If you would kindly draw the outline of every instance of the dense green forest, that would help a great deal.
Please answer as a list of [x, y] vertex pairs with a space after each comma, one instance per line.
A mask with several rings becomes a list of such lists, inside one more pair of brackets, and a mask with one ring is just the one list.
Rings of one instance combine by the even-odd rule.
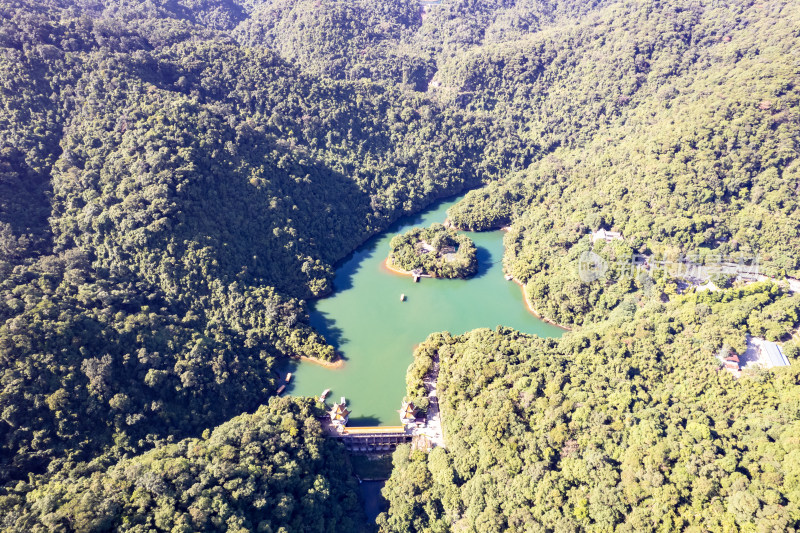
[[[576, 329], [559, 342], [529, 338], [509, 330], [433, 336], [420, 350], [409, 375], [409, 396], [425, 404], [419, 380], [436, 352], [442, 357], [443, 413], [450, 447], [425, 456], [400, 448], [387, 492], [392, 507], [379, 521], [386, 531], [605, 530], [785, 530], [799, 527], [797, 367], [733, 380], [715, 370], [720, 347], [742, 348], [745, 333], [785, 341], [800, 323], [797, 300], [781, 285], [763, 283], [698, 294], [669, 271], [624, 273], [631, 253], [676, 262], [683, 255], [755, 258], [771, 278], [799, 277], [800, 7], [795, 0], [714, 2], [607, 0], [448, 0], [423, 8], [414, 0], [0, 0], [0, 529], [12, 531], [207, 530], [352, 531], [361, 526], [344, 451], [320, 440], [312, 408], [303, 401], [275, 400], [279, 362], [291, 356], [335, 360], [335, 349], [308, 324], [308, 300], [331, 292], [334, 266], [372, 235], [443, 197], [474, 188], [448, 215], [459, 229], [484, 230], [508, 226], [504, 264], [540, 315]], [[613, 266], [605, 277], [590, 282], [577, 276], [579, 259], [590, 250]], [[598, 228], [621, 232], [622, 240], [592, 242]]]
[[0, 394], [0, 479], [6, 483], [58, 468], [57, 461], [145, 451], [168, 435], [188, 438], [267, 401], [276, 388], [275, 360], [284, 357], [335, 358], [333, 348], [308, 326], [305, 298], [329, 292], [333, 263], [398, 217], [522, 163], [525, 154], [480, 143], [496, 127], [416, 94], [362, 80], [354, 83], [310, 75], [265, 48], [240, 46], [231, 35], [231, 24], [245, 12], [228, 2], [187, 3], [11, 2], [2, 3], [2, 164], [0, 209], [0, 360], [3, 385]]
[[390, 243], [390, 251], [389, 260], [393, 266], [408, 271], [419, 270], [424, 274], [445, 278], [465, 278], [475, 274], [478, 268], [477, 249], [469, 237], [441, 224], [435, 224], [428, 228], [414, 228], [403, 234], [394, 236]]
[[[457, 227], [480, 230], [508, 225], [506, 270], [525, 285], [536, 311], [564, 325], [602, 319], [642, 282], [630, 278], [601, 280], [593, 284], [582, 283], [575, 274], [580, 254], [592, 248], [591, 232], [603, 228], [621, 232], [625, 242], [595, 250], [612, 264], [634, 253], [675, 260], [682, 255], [758, 258], [763, 272], [776, 277], [800, 275], [798, 204], [800, 109], [797, 26], [800, 22], [796, 3], [753, 4], [735, 2], [728, 6], [683, 9], [673, 4], [620, 4], [583, 23], [578, 23], [562, 41], [544, 32], [510, 46], [488, 45], [470, 52], [451, 72], [450, 83], [471, 94], [467, 107], [514, 119], [522, 136], [530, 135], [547, 148], [547, 154], [524, 171], [510, 174], [502, 182], [472, 193], [448, 214]], [[559, 42], [572, 43], [569, 50], [558, 47]]]
[[[302, 356], [333, 360], [335, 350], [309, 326], [305, 298], [330, 292], [333, 264], [374, 233], [436, 199], [497, 176], [501, 168], [521, 168], [529, 155], [504, 143], [485, 144], [483, 138], [503, 138], [493, 125], [415, 93], [365, 80], [351, 82], [313, 75], [266, 48], [239, 45], [231, 27], [250, 8], [229, 2], [6, 2], [1, 3], [0, 70], [2, 85], [0, 204], [0, 477], [0, 497], [36, 511], [26, 493], [72, 464], [108, 463], [160, 447], [166, 438], [196, 438], [204, 431], [267, 402], [277, 387], [276, 365], [280, 358]], [[278, 456], [287, 463], [305, 447], [301, 442]], [[27, 527], [4, 522], [3, 528]]]
[[797, 364], [774, 371], [749, 371], [737, 381], [720, 368], [714, 356], [721, 341], [742, 345], [745, 332], [761, 334], [764, 328], [787, 332], [799, 319], [800, 297], [787, 295], [769, 281], [743, 289], [687, 295], [665, 304], [655, 300], [638, 309], [634, 306], [600, 325], [568, 334], [558, 341], [528, 336], [507, 329], [477, 330], [458, 337], [436, 333], [418, 348], [408, 381], [408, 397], [419, 397], [424, 376], [437, 355], [440, 367], [437, 387], [448, 447], [427, 454], [402, 447], [395, 452], [393, 474], [384, 491], [392, 507], [378, 520], [385, 531], [675, 531], [791, 531], [800, 519], [800, 438], [800, 368]]
[[239, 416], [200, 437], [166, 443], [155, 450], [136, 456], [122, 458], [112, 465], [105, 461], [94, 461], [83, 467], [67, 462], [57, 474], [23, 498], [24, 489], [19, 485], [1, 503], [5, 525], [24, 531], [226, 531], [243, 533], [249, 531], [361, 531], [364, 522], [355, 488], [355, 478], [341, 475], [351, 470], [337, 442], [323, 437], [312, 400], [274, 399], [251, 415]]

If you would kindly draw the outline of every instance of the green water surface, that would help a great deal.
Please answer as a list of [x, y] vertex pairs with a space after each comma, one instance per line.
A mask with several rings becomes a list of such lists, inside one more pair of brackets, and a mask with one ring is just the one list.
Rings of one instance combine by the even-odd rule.
[[[505, 280], [502, 268], [503, 235], [501, 231], [468, 233], [478, 248], [479, 274], [467, 280], [423, 279], [417, 284], [409, 277], [391, 273], [382, 265], [388, 254], [390, 238], [415, 226], [425, 226], [445, 220], [446, 211], [461, 198], [442, 202], [422, 213], [402, 220], [388, 231], [371, 239], [337, 268], [332, 296], [314, 302], [311, 314], [311, 324], [320, 331], [345, 359], [344, 368], [334, 370], [303, 362], [296, 366], [289, 392], [294, 395], [319, 396], [325, 388], [333, 390], [326, 401], [329, 405], [344, 395], [352, 412], [350, 425], [399, 425], [398, 410], [405, 392], [405, 375], [413, 357], [413, 348], [433, 332], [448, 331], [455, 335], [483, 327], [507, 326], [526, 333], [558, 338], [563, 331], [538, 319], [527, 310], [519, 285]], [[406, 294], [406, 302], [400, 302], [400, 294]]]

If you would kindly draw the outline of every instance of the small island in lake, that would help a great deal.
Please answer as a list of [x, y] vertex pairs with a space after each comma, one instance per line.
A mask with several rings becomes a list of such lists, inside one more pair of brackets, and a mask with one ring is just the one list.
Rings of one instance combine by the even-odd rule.
[[391, 267], [404, 270], [409, 272], [416, 271], [424, 275], [446, 278], [464, 278], [474, 275], [477, 271], [477, 249], [470, 238], [440, 224], [434, 224], [427, 228], [413, 228], [404, 234], [395, 236], [390, 243], [391, 249], [387, 263]]

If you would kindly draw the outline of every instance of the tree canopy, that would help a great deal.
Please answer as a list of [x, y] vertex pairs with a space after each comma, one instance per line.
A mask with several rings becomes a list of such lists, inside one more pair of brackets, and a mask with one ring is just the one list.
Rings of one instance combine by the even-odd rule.
[[[0, 0], [0, 528], [13, 531], [168, 530], [354, 531], [362, 526], [344, 450], [321, 439], [314, 409], [306, 400], [276, 399], [279, 363], [290, 356], [335, 360], [335, 348], [309, 325], [307, 300], [330, 293], [335, 265], [373, 235], [445, 196], [473, 190], [447, 214], [455, 228], [478, 231], [507, 227], [504, 270], [524, 286], [527, 300], [542, 316], [575, 329], [558, 341], [531, 338], [507, 329], [435, 334], [421, 346], [408, 375], [408, 396], [424, 406], [428, 394], [420, 381], [439, 356], [442, 412], [450, 447], [425, 455], [400, 447], [386, 493], [392, 507], [378, 521], [386, 531], [624, 530], [789, 530], [798, 528], [798, 386], [795, 335], [800, 307], [784, 278], [799, 275], [800, 11], [795, 0], [698, 2], [614, 0], [448, 0], [422, 6], [414, 0]], [[435, 227], [397, 238], [394, 254], [404, 268], [423, 268], [439, 275], [469, 275], [475, 247], [453, 230]], [[694, 256], [701, 264], [738, 256], [755, 260], [771, 281], [749, 283], [724, 274], [713, 278], [723, 291], [699, 291], [669, 270], [638, 269], [634, 255], [654, 264]], [[738, 382], [716, 368], [720, 348], [743, 349], [746, 334], [782, 341], [793, 366], [773, 372], [747, 372]], [[609, 269], [595, 279], [581, 279], [577, 270], [588, 253]], [[424, 263], [457, 243], [456, 261]], [[595, 239], [598, 229], [619, 233], [619, 239]], [[420, 239], [437, 254], [417, 254]]]
[[428, 228], [414, 228], [401, 235], [397, 235], [391, 240], [389, 260], [395, 266], [408, 271], [418, 270], [423, 274], [446, 278], [465, 278], [475, 274], [478, 268], [477, 249], [469, 237], [441, 224], [435, 224]]
[[747, 370], [738, 381], [720, 368], [716, 355], [723, 341], [735, 346], [745, 341], [741, 330], [767, 316], [791, 329], [797, 322], [800, 297], [784, 294], [777, 286], [768, 283], [748, 289], [695, 294], [664, 304], [656, 301], [555, 340], [527, 336], [508, 329], [478, 330], [459, 336], [434, 334], [418, 348], [408, 378], [408, 397], [416, 398], [435, 355], [440, 363], [437, 386], [447, 449], [435, 449], [430, 455], [404, 447], [395, 452], [393, 473], [384, 490], [391, 508], [378, 519], [384, 531], [500, 531], [607, 530], [633, 531], [680, 530], [793, 530], [800, 519], [800, 488], [796, 464], [800, 448], [798, 417], [800, 368], [797, 364], [767, 372]]

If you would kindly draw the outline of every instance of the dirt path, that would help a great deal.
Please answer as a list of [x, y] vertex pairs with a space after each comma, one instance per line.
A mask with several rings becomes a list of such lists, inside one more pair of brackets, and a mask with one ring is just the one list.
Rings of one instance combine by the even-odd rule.
[[424, 435], [436, 446], [446, 448], [445, 443], [438, 398], [437, 383], [439, 371], [439, 358], [437, 353], [433, 360], [433, 367], [430, 373], [423, 378], [423, 382], [427, 392], [429, 401], [429, 405], [427, 413], [425, 426], [417, 430], [417, 433]]

